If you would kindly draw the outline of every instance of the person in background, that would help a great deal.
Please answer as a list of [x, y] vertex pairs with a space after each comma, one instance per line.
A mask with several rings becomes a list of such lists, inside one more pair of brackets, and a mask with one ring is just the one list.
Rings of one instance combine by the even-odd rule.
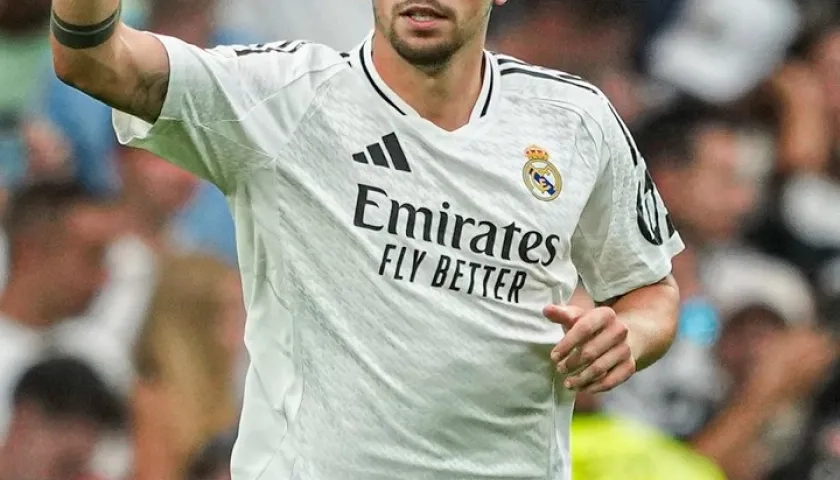
[[[9, 184], [17, 184], [26, 176], [29, 165], [27, 151], [27, 136], [30, 122], [28, 116], [38, 96], [48, 81], [49, 50], [50, 46], [47, 32], [50, 10], [50, 0], [30, 0], [24, 1], [0, 0], [0, 170]], [[41, 132], [49, 128], [39, 122], [33, 127]]]
[[727, 478], [714, 462], [692, 450], [691, 446], [677, 440], [667, 433], [659, 431], [653, 427], [612, 415], [603, 411], [600, 396], [579, 392], [576, 402], [575, 414], [572, 421], [573, 467], [573, 480], [690, 480], [723, 480]]
[[673, 261], [673, 274], [681, 286], [681, 306], [679, 332], [670, 352], [658, 364], [634, 377], [630, 382], [604, 397], [606, 411], [645, 423], [683, 439], [688, 439], [702, 428], [713, 414], [723, 394], [723, 387], [717, 369], [713, 348], [720, 332], [720, 319], [716, 308], [706, 293], [701, 277], [701, 260], [708, 245], [731, 238], [753, 206], [752, 186], [743, 180], [738, 168], [739, 157], [738, 132], [734, 124], [715, 111], [687, 105], [648, 120], [637, 136], [638, 148], [647, 161], [650, 174], [656, 184], [678, 230], [685, 233], [686, 250]]
[[794, 58], [788, 60], [766, 83], [761, 92], [774, 106], [777, 144], [776, 174], [780, 177], [794, 176], [818, 173], [825, 170], [831, 160], [835, 134], [831, 127], [831, 107], [826, 95], [826, 91], [818, 75], [807, 61], [801, 58]]
[[490, 24], [490, 35], [493, 48], [503, 53], [517, 57], [529, 63], [575, 74], [599, 84], [604, 71], [611, 68], [624, 67], [631, 56], [635, 31], [638, 25], [633, 7], [626, 3], [607, 0], [568, 0], [560, 2], [549, 0], [531, 0], [513, 3], [495, 12]]
[[489, 42], [494, 50], [519, 58], [526, 62], [580, 75], [600, 87], [613, 102], [616, 109], [629, 126], [635, 124], [644, 107], [638, 87], [639, 83], [631, 61], [635, 38], [639, 24], [636, 9], [630, 2], [617, 2], [610, 0], [568, 0], [561, 2], [546, 0], [532, 0], [512, 3], [494, 13], [490, 22]]
[[840, 20], [836, 20], [807, 36], [800, 46], [800, 54], [786, 69], [796, 68], [801, 81], [790, 88], [793, 92], [791, 102], [803, 103], [803, 96], [819, 96], [820, 108], [812, 108], [810, 113], [821, 112], [825, 118], [822, 125], [802, 128], [819, 129], [822, 134], [827, 133], [828, 142], [807, 141], [811, 136], [790, 137], [805, 149], [819, 148], [827, 161], [817, 163], [814, 168], [791, 175], [776, 196], [773, 214], [751, 233], [751, 240], [767, 253], [789, 259], [806, 273], [812, 281], [817, 281], [823, 267], [840, 256], [840, 216], [825, 214], [840, 210], [840, 83], [837, 73], [840, 68]]
[[726, 395], [712, 421], [692, 438], [694, 445], [702, 452], [717, 460], [725, 469], [732, 480], [765, 478], [767, 474], [791, 459], [803, 439], [808, 400], [824, 383], [831, 367], [840, 352], [827, 335], [815, 327], [817, 312], [813, 291], [805, 278], [793, 266], [755, 252], [739, 252], [736, 256], [726, 251], [707, 257], [705, 271], [707, 292], [720, 308], [723, 326], [715, 351], [726, 380]]
[[104, 337], [116, 342], [106, 358], [101, 359], [113, 370], [122, 372], [117, 375], [109, 376], [109, 380], [116, 380], [120, 389], [128, 393], [133, 382], [131, 350], [135, 345], [155, 288], [158, 264], [160, 257], [178, 249], [173, 242], [171, 229], [179, 211], [190, 201], [199, 185], [195, 176], [153, 155], [140, 151], [118, 147], [119, 153], [118, 162], [122, 179], [121, 195], [113, 202], [124, 218], [122, 234], [109, 246], [107, 258], [108, 279], [98, 297], [77, 321], [67, 322], [63, 329], [67, 339], [75, 339], [81, 348], [93, 336]]
[[0, 4], [0, 117], [8, 115], [20, 115], [28, 109], [47, 78], [45, 74], [49, 59], [49, 39], [46, 34], [50, 16], [50, 0], [30, 0], [24, 1], [2, 0]]
[[744, 223], [753, 212], [756, 205], [760, 175], [756, 175], [747, 166], [742, 154], [741, 131], [742, 125], [719, 109], [693, 101], [687, 101], [648, 119], [640, 129], [636, 139], [639, 149], [648, 161], [648, 169], [669, 209], [672, 220], [688, 242], [701, 249], [729, 242], [738, 236]]
[[730, 105], [735, 104], [760, 86], [784, 59], [787, 49], [797, 35], [800, 17], [795, 0], [681, 0], [674, 10], [666, 11], [667, 23], [646, 39], [643, 54], [646, 72], [652, 83], [672, 92], [676, 98], [683, 94], [717, 105]]
[[818, 288], [822, 315], [829, 320], [834, 334], [834, 364], [821, 380], [810, 404], [810, 414], [803, 430], [805, 437], [799, 448], [794, 449], [788, 457], [786, 464], [776, 470], [770, 478], [772, 480], [832, 480], [840, 477], [840, 342], [837, 342], [840, 322], [840, 260], [836, 260], [826, 267]]
[[[55, 332], [60, 323], [87, 310], [107, 278], [105, 257], [108, 246], [119, 233], [119, 217], [111, 206], [94, 197], [77, 184], [57, 183], [44, 183], [29, 186], [14, 193], [4, 220], [3, 229], [8, 239], [9, 253], [9, 274], [7, 286], [0, 296], [0, 437], [8, 424], [10, 414], [8, 401], [15, 383], [27, 366], [37, 360], [47, 348], [63, 348], [62, 337]], [[79, 353], [96, 355], [87, 344]]]
[[[128, 393], [133, 386], [134, 372], [131, 351], [135, 347], [156, 286], [158, 262], [161, 256], [179, 250], [205, 250], [235, 264], [233, 224], [226, 200], [216, 187], [199, 181], [194, 175], [148, 152], [118, 146], [111, 125], [111, 108], [63, 84], [56, 79], [48, 95], [51, 118], [68, 137], [78, 158], [80, 180], [90, 191], [100, 194], [119, 184], [115, 200], [125, 219], [124, 233], [111, 246], [108, 253], [109, 279], [99, 296], [80, 321], [65, 326], [66, 338], [73, 338], [80, 347], [93, 336], [117, 341], [102, 362], [109, 364], [109, 369], [120, 373], [112, 376], [121, 390]], [[243, 38], [235, 32], [217, 29], [214, 24], [216, 0], [195, 0], [175, 2], [156, 0], [149, 3], [147, 9], [134, 16], [133, 23], [146, 24], [163, 33], [190, 39], [200, 45], [234, 42]], [[104, 171], [118, 178], [117, 182], [96, 177]]]
[[[218, 255], [232, 263], [236, 263], [234, 228], [226, 199], [216, 187], [176, 168], [169, 167], [152, 154], [142, 154], [118, 147], [111, 123], [111, 108], [64, 84], [53, 75], [42, 102], [42, 116], [53, 124], [69, 141], [76, 164], [77, 178], [88, 188], [97, 193], [110, 194], [121, 188], [132, 188], [133, 183], [142, 182], [143, 192], [128, 192], [136, 207], [149, 206], [149, 211], [137, 212], [144, 217], [165, 206], [168, 210], [163, 216], [154, 218], [157, 226], [162, 220], [171, 244], [187, 250], [199, 250]], [[137, 10], [126, 18], [127, 23], [162, 34], [179, 38], [195, 45], [209, 47], [220, 45], [250, 43], [255, 40], [246, 33], [217, 26], [218, 0], [190, 0], [186, 1], [148, 0], [145, 9]], [[148, 163], [148, 166], [137, 165], [138, 161]]]
[[234, 270], [213, 258], [201, 256], [168, 257], [162, 264], [156, 291], [135, 352], [138, 379], [134, 393], [135, 435], [135, 480], [180, 480], [184, 478], [191, 458], [210, 440], [233, 427], [238, 415], [237, 375], [242, 352], [242, 339], [244, 324], [244, 308], [238, 276]]
[[[749, 309], [743, 323], [733, 311], [733, 300], [753, 299], [751, 279], [763, 284], [781, 276], [787, 279], [774, 295], [787, 300], [785, 317], [807, 324], [816, 317], [809, 287], [802, 278], [790, 280], [791, 266], [759, 254], [740, 245], [740, 237], [755, 209], [765, 168], [760, 165], [763, 160], [746, 156], [744, 126], [707, 105], [685, 104], [649, 120], [637, 137], [638, 145], [648, 162], [648, 167], [677, 228], [684, 233], [687, 250], [674, 261], [674, 275], [680, 283], [683, 300], [678, 338], [669, 353], [661, 362], [606, 398], [608, 410], [647, 422], [690, 442], [701, 453], [717, 461], [731, 479], [747, 479], [750, 475], [770, 468], [764, 453], [781, 444], [790, 447], [792, 439], [767, 438], [785, 430], [772, 424], [773, 415], [791, 412], [789, 408], [812, 389], [826, 355], [824, 334], [807, 329], [770, 334], [781, 324], [765, 321], [764, 310]], [[802, 356], [802, 371], [790, 367], [795, 358]], [[741, 273], [733, 279], [731, 272]], [[786, 354], [773, 354], [774, 349]]]
[[[725, 480], [725, 475], [713, 461], [696, 452], [688, 445], [675, 438], [672, 432], [658, 428], [651, 422], [641, 422], [626, 415], [617, 415], [605, 407], [605, 400], [610, 399], [610, 394], [593, 395], [585, 392], [579, 392], [576, 397], [574, 414], [572, 422], [573, 468], [573, 480], [612, 480], [618, 478], [629, 480]], [[693, 291], [692, 279], [680, 264], [693, 253], [685, 251], [674, 259], [674, 276], [679, 275], [678, 281], [684, 281], [689, 294]], [[584, 289], [579, 286], [569, 303], [584, 310], [591, 310], [596, 306]], [[668, 368], [673, 368], [676, 364], [667, 356], [660, 361], [665, 361]], [[648, 396], [647, 400], [660, 404], [659, 400]], [[678, 358], [691, 364], [692, 359]], [[627, 388], [626, 384], [619, 390]]]
[[257, 32], [260, 37], [269, 41], [293, 38], [324, 44], [340, 51], [347, 51], [358, 45], [373, 28], [373, 9], [369, 2], [361, 2], [341, 0], [278, 1], [274, 0], [222, 0], [220, 22], [226, 25]]
[[8, 433], [0, 442], [0, 480], [74, 480], [93, 479], [89, 469], [97, 443], [105, 432], [121, 428], [124, 424], [125, 408], [118, 398], [86, 363], [70, 357], [55, 357], [38, 363], [26, 370], [16, 385], [11, 400], [13, 412]]

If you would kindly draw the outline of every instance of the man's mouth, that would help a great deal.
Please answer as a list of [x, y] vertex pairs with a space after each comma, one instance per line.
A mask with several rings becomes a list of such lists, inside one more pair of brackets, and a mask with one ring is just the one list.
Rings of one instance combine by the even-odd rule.
[[407, 17], [417, 22], [428, 22], [447, 18], [444, 14], [428, 6], [413, 6], [404, 10], [401, 14], [401, 16]]

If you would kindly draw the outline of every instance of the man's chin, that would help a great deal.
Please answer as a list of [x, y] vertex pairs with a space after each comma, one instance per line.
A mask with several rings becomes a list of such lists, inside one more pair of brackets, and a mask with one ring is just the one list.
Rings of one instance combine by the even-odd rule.
[[410, 64], [420, 67], [439, 67], [448, 63], [454, 53], [452, 46], [443, 40], [431, 38], [401, 38], [395, 39], [392, 43], [398, 54]]

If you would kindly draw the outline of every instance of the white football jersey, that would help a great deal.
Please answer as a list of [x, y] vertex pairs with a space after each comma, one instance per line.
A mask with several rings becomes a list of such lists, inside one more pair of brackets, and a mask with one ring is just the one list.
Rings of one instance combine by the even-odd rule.
[[581, 80], [486, 51], [484, 86], [469, 123], [456, 131], [445, 131], [421, 117], [382, 81], [372, 63], [370, 37], [353, 52], [340, 53], [319, 45], [294, 42], [204, 50], [162, 37], [170, 57], [171, 79], [163, 110], [155, 126], [117, 112], [114, 123], [121, 142], [152, 151], [217, 184], [228, 196], [235, 220], [248, 317], [245, 340], [251, 358], [238, 442], [233, 457], [233, 480], [389, 480], [570, 479], [569, 430], [574, 395], [564, 390], [548, 354], [564, 332], [541, 315], [544, 305], [568, 300], [580, 277], [597, 300], [605, 300], [665, 278], [681, 243], [627, 131], [602, 93]]

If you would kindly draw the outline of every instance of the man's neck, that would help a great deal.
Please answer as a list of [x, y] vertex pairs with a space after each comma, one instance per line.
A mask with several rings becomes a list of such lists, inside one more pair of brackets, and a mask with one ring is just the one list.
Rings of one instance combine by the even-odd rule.
[[37, 330], [47, 328], [55, 323], [58, 319], [49, 311], [48, 303], [37, 300], [34, 293], [39, 291], [36, 279], [17, 278], [12, 278], [0, 297], [0, 314], [20, 325]]
[[139, 238], [150, 247], [155, 250], [161, 250], [165, 248], [166, 240], [166, 234], [170, 219], [168, 215], [160, 214], [154, 211], [141, 201], [137, 201], [131, 198], [125, 198], [123, 204], [127, 212], [126, 217], [130, 219], [127, 225], [127, 231]]
[[397, 53], [384, 35], [376, 33], [373, 38], [373, 62], [380, 77], [393, 91], [422, 117], [432, 122], [444, 130], [453, 131], [467, 124], [482, 89], [484, 60], [481, 45], [469, 46], [462, 49], [454, 55], [446, 66], [434, 72], [426, 72], [409, 63]]

